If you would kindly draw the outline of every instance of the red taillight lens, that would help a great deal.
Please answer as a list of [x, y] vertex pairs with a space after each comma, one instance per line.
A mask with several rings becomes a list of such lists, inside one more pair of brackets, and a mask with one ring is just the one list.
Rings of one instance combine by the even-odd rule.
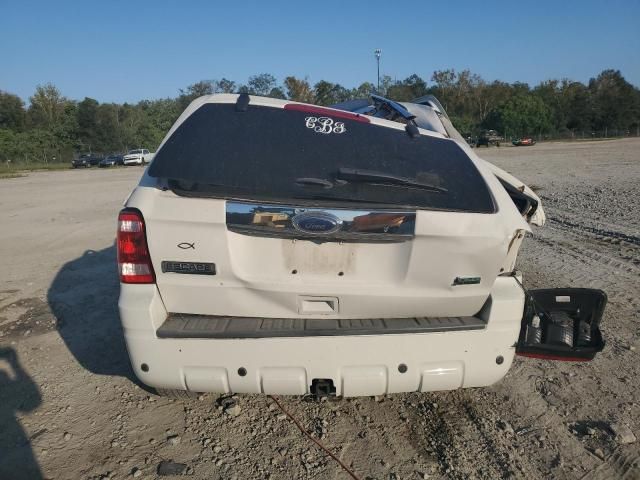
[[303, 104], [285, 104], [284, 110], [298, 111], [318, 115], [323, 115], [352, 120], [364, 123], [371, 123], [368, 117], [361, 114], [321, 107]]
[[550, 353], [545, 353], [523, 352], [517, 352], [517, 355], [525, 357], [546, 360], [563, 361], [580, 362], [584, 362], [592, 360], [590, 358], [576, 357], [557, 355]]
[[138, 210], [132, 209], [125, 209], [120, 212], [118, 219], [117, 244], [118, 267], [121, 283], [127, 283], [144, 284], [155, 283], [155, 276], [150, 257], [147, 244], [144, 221], [142, 214]]

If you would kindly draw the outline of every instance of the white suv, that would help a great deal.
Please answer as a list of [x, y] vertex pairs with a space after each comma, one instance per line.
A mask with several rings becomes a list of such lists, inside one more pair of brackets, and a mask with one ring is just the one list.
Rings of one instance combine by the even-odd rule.
[[146, 149], [134, 149], [136, 150], [131, 150], [123, 157], [123, 161], [124, 165], [144, 165], [150, 162], [155, 154]]
[[121, 212], [118, 224], [118, 260], [121, 283], [119, 310], [133, 367], [142, 382], [158, 389], [200, 392], [355, 396], [487, 386], [504, 377], [516, 353], [549, 358], [591, 359], [604, 345], [597, 325], [606, 299], [601, 292], [573, 289], [526, 292], [515, 269], [516, 255], [530, 223], [542, 224], [545, 218], [536, 195], [518, 180], [476, 156], [455, 130], [435, 99], [403, 105], [376, 97], [364, 109], [363, 104], [330, 108], [252, 96], [224, 94], [201, 97], [192, 103], [173, 126]]

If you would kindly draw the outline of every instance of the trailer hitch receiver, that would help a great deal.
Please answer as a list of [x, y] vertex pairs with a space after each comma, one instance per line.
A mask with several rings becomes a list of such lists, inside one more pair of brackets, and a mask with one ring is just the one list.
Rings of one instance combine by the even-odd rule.
[[318, 397], [335, 397], [336, 393], [336, 389], [334, 383], [332, 379], [313, 379], [311, 384], [310, 391], [311, 395]]

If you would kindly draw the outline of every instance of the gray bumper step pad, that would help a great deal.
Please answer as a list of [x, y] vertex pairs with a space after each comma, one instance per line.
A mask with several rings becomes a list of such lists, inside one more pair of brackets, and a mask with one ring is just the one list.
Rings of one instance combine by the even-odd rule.
[[484, 329], [487, 323], [476, 317], [453, 317], [378, 319], [281, 319], [174, 314], [169, 315], [156, 333], [159, 338], [213, 338], [217, 339], [328, 336], [398, 334], [443, 332]]

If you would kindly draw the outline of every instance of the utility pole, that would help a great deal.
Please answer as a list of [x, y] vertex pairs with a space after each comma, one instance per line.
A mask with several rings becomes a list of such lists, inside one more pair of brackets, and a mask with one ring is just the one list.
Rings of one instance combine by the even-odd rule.
[[381, 49], [374, 49], [374, 54], [376, 58], [377, 64], [377, 92], [379, 95], [380, 91], [380, 65]]

